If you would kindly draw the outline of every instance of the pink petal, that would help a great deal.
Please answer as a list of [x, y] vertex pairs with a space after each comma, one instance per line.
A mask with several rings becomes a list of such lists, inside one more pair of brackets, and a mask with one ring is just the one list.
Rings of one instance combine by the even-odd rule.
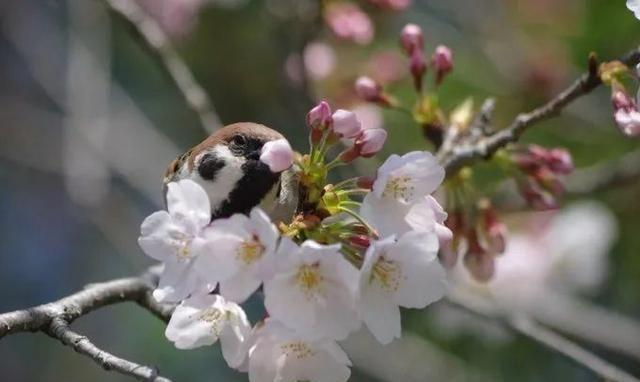
[[267, 164], [272, 172], [281, 172], [291, 167], [293, 160], [293, 152], [290, 145], [286, 139], [277, 139], [279, 140], [270, 141], [264, 144], [260, 158], [263, 163]]

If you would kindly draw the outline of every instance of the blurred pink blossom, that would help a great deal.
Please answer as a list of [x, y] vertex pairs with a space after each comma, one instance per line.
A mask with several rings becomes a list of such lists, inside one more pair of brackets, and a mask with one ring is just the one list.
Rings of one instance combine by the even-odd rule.
[[336, 55], [334, 49], [328, 44], [321, 42], [311, 42], [305, 48], [303, 54], [303, 61], [307, 72], [310, 77], [315, 80], [320, 80], [329, 76], [334, 70], [336, 66]]
[[369, 2], [379, 7], [392, 10], [397, 11], [403, 10], [407, 8], [411, 5], [411, 0], [369, 0]]
[[367, 71], [372, 74], [372, 76], [379, 79], [381, 83], [386, 84], [398, 81], [404, 78], [407, 72], [405, 61], [401, 55], [395, 50], [384, 50], [373, 55], [369, 62]]
[[333, 3], [328, 6], [324, 14], [324, 18], [328, 26], [338, 38], [351, 41], [360, 44], [367, 44], [372, 41], [374, 34], [374, 29], [373, 24], [369, 16], [365, 13], [356, 5], [352, 3]]

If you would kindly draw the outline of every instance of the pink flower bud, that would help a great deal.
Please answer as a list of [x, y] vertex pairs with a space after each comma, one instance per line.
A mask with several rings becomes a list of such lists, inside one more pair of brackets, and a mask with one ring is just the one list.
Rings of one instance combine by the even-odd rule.
[[354, 145], [358, 150], [360, 156], [367, 158], [371, 157], [378, 153], [382, 148], [387, 138], [387, 133], [385, 129], [379, 128], [373, 129], [364, 129], [358, 138], [356, 138]]
[[565, 175], [569, 174], [573, 171], [574, 167], [571, 154], [567, 150], [560, 148], [555, 148], [548, 151], [547, 164], [552, 171], [556, 173]]
[[547, 167], [540, 167], [531, 173], [531, 177], [541, 186], [546, 190], [550, 192], [554, 195], [562, 195], [564, 192], [564, 186], [560, 180], [553, 171]]
[[341, 109], [339, 109], [334, 112], [332, 116], [333, 124], [333, 131], [340, 137], [347, 138], [351, 138], [355, 137], [359, 135], [362, 129], [361, 123], [354, 112], [349, 111]]
[[493, 256], [486, 254], [475, 255], [467, 254], [464, 259], [464, 263], [466, 267], [474, 279], [479, 282], [484, 283], [490, 281], [493, 277], [495, 273], [495, 260]]
[[494, 256], [486, 252], [480, 244], [475, 230], [471, 230], [467, 237], [469, 249], [464, 259], [464, 264], [476, 281], [481, 282], [487, 282], [492, 278], [495, 273], [495, 261]]
[[353, 245], [360, 248], [365, 249], [369, 247], [370, 245], [370, 240], [369, 236], [365, 235], [355, 235], [348, 238], [349, 242]]
[[376, 102], [380, 100], [382, 95], [382, 89], [381, 85], [374, 80], [369, 77], [361, 76], [356, 80], [355, 85], [355, 89], [358, 96], [364, 100], [372, 102]]
[[634, 101], [625, 91], [621, 90], [614, 90], [612, 94], [612, 102], [614, 110], [617, 111], [622, 109], [627, 111], [632, 110], [637, 108]]
[[640, 137], [640, 113], [636, 110], [627, 111], [623, 109], [621, 109], [615, 112], [614, 117], [616, 123], [619, 129], [626, 135], [630, 137]]
[[261, 151], [260, 159], [263, 163], [267, 164], [272, 172], [277, 173], [281, 172], [291, 167], [293, 160], [293, 152], [289, 143], [286, 139], [277, 139], [279, 140], [270, 141], [264, 144]]
[[419, 92], [422, 88], [422, 79], [426, 70], [426, 61], [423, 53], [421, 49], [416, 49], [411, 53], [410, 60], [410, 71], [412, 75], [414, 82], [414, 86]]
[[436, 71], [436, 83], [440, 84], [444, 78], [445, 75], [452, 71], [453, 67], [453, 58], [452, 51], [447, 47], [443, 45], [439, 45], [436, 49], [432, 57], [432, 63]]
[[329, 105], [326, 101], [322, 101], [308, 112], [306, 119], [307, 125], [312, 129], [318, 129], [322, 130], [328, 126], [332, 122], [332, 118], [331, 109]]
[[373, 177], [366, 176], [362, 176], [357, 179], [356, 183], [357, 187], [364, 189], [371, 190], [374, 182], [375, 182], [375, 178]]
[[534, 208], [540, 210], [545, 210], [554, 209], [558, 208], [558, 204], [552, 194], [540, 188], [536, 183], [531, 180], [528, 180], [520, 184], [520, 190], [521, 194], [529, 205]]
[[494, 255], [503, 253], [505, 251], [507, 230], [505, 225], [499, 219], [496, 210], [488, 199], [482, 199], [479, 203], [479, 208], [482, 213], [482, 219], [480, 223], [482, 231], [482, 235], [486, 243], [485, 247], [490, 253]]
[[423, 43], [424, 39], [422, 29], [418, 25], [414, 24], [407, 24], [402, 30], [400, 37], [400, 41], [403, 48], [408, 55], [410, 55], [416, 50], [422, 50], [424, 42]]

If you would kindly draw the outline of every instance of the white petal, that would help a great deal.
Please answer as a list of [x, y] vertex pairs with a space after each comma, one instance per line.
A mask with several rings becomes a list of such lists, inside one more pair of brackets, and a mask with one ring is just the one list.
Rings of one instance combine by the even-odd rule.
[[264, 340], [259, 340], [255, 346], [251, 350], [249, 354], [249, 368], [248, 373], [250, 382], [275, 382], [276, 380], [278, 366], [276, 360], [276, 356], [280, 354], [274, 349], [275, 345], [271, 340], [266, 339]]
[[362, 318], [365, 324], [379, 343], [384, 344], [388, 344], [395, 338], [401, 337], [401, 322], [400, 311], [397, 305], [394, 304], [389, 295], [374, 284], [370, 284], [370, 286], [361, 290], [361, 306]]
[[360, 214], [364, 220], [375, 228], [382, 237], [386, 237], [393, 234], [401, 234], [411, 229], [405, 218], [411, 206], [401, 203], [391, 198], [378, 198], [373, 193], [369, 193], [365, 197], [361, 206]]
[[147, 217], [143, 222], [141, 226], [141, 235], [138, 240], [139, 245], [147, 255], [157, 260], [164, 261], [175, 256], [180, 245], [172, 238], [179, 229], [173, 222], [169, 214], [165, 211], [158, 211]]
[[243, 303], [247, 299], [258, 289], [262, 282], [252, 272], [244, 271], [240, 271], [233, 276], [225, 280], [220, 282], [220, 294], [225, 297], [225, 299], [239, 303]]
[[411, 308], [423, 308], [429, 304], [442, 298], [446, 290], [446, 273], [437, 258], [438, 244], [437, 236], [433, 233], [415, 232], [410, 232], [401, 237], [396, 245], [389, 250], [388, 257], [400, 261], [402, 272], [402, 281], [393, 299], [398, 305]]
[[336, 342], [332, 341], [323, 341], [322, 348], [326, 350], [336, 361], [347, 366], [351, 366], [352, 364], [348, 356], [340, 346]]
[[281, 376], [283, 381], [299, 381], [322, 382], [346, 382], [350, 375], [350, 370], [346, 365], [338, 363], [330, 354], [315, 348], [316, 354], [312, 356], [299, 359], [293, 356], [288, 357], [281, 371]]
[[[176, 307], [167, 326], [165, 333], [166, 337], [173, 342], [178, 349], [190, 349], [212, 344], [217, 341], [219, 333], [226, 324], [223, 300], [220, 296], [214, 295], [200, 295], [189, 298]], [[208, 311], [208, 309], [217, 311], [219, 315], [219, 319], [211, 319], [216, 317]]]
[[295, 282], [295, 273], [279, 274], [264, 284], [265, 301], [264, 304], [266, 309], [272, 317], [280, 321], [288, 327], [298, 330], [304, 330], [312, 328], [315, 322], [315, 317], [316, 313], [313, 304], [313, 297], [304, 295]]
[[194, 181], [187, 179], [176, 182], [168, 183], [167, 200], [167, 206], [169, 214], [175, 218], [192, 220], [197, 226], [202, 227], [208, 224], [211, 218], [211, 211], [209, 199], [204, 189]]
[[263, 210], [257, 207], [250, 212], [250, 219], [253, 227], [260, 241], [267, 251], [274, 251], [279, 234], [277, 229]]
[[245, 361], [248, 350], [248, 341], [251, 331], [251, 327], [244, 311], [238, 305], [228, 302], [226, 308], [230, 313], [230, 320], [220, 334], [220, 338], [222, 353], [228, 365], [233, 368], [239, 368]]
[[633, 12], [636, 18], [640, 19], [640, 0], [627, 0], [626, 4], [627, 8]]
[[[444, 168], [440, 166], [435, 158], [431, 153], [425, 152], [419, 152], [419, 154], [414, 154], [410, 161], [397, 171], [398, 174], [405, 174], [411, 177], [414, 190], [412, 194], [407, 198], [407, 202], [412, 203], [435, 191], [443, 181], [445, 174]], [[404, 156], [409, 157], [410, 153]]]
[[201, 289], [204, 283], [199, 278], [193, 268], [193, 263], [166, 262], [157, 287], [153, 293], [153, 297], [159, 302], [179, 302], [195, 291]]
[[232, 233], [217, 226], [212, 225], [206, 228], [203, 235], [203, 242], [199, 243], [195, 251], [197, 255], [195, 260], [197, 264], [196, 268], [202, 278], [210, 282], [216, 282], [224, 280], [238, 272], [240, 264], [237, 260], [237, 254], [239, 247], [246, 238], [237, 232]]

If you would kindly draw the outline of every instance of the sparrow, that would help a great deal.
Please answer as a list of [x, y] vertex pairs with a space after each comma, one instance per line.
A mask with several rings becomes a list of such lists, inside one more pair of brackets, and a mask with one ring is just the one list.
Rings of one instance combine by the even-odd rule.
[[294, 213], [297, 206], [297, 176], [291, 169], [279, 173], [271, 171], [268, 165], [260, 160], [262, 147], [267, 142], [285, 138], [278, 132], [261, 124], [245, 122], [228, 125], [216, 131], [199, 144], [187, 151], [171, 162], [166, 171], [163, 181], [165, 200], [168, 183], [185, 179], [190, 179], [201, 185], [208, 195], [210, 202], [212, 219], [225, 218], [237, 213], [247, 214], [254, 206], [260, 206], [274, 222], [289, 220]]

